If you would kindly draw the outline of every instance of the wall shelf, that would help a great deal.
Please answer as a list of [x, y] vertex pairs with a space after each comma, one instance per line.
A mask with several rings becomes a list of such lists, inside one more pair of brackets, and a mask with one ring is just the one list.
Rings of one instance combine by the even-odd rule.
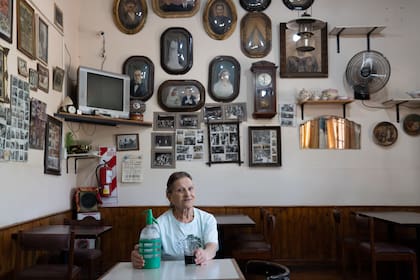
[[82, 115], [60, 112], [53, 115], [66, 121], [74, 122], [87, 123], [102, 125], [110, 126], [125, 125], [138, 126], [151, 127], [153, 123], [149, 122], [142, 122], [137, 120], [123, 119], [114, 118], [101, 116], [91, 115]]
[[343, 118], [346, 118], [346, 105], [353, 102], [355, 100], [351, 99], [340, 99], [336, 100], [312, 100], [304, 101], [297, 103], [300, 105], [301, 109], [301, 118], [303, 121], [304, 117], [304, 108], [305, 104], [312, 105], [342, 105], [343, 109]]
[[399, 124], [400, 116], [399, 106], [403, 104], [410, 108], [417, 109], [415, 108], [420, 108], [420, 99], [392, 99], [385, 101], [381, 104], [385, 105], [390, 106], [388, 105], [395, 106], [396, 108], [396, 120]]
[[68, 154], [66, 158], [66, 171], [68, 174], [68, 162], [70, 158], [74, 158], [74, 169], [75, 175], [77, 172], [77, 161], [81, 159], [85, 159], [100, 158], [100, 156], [96, 154], [92, 153], [83, 153], [79, 154]]
[[367, 50], [370, 50], [370, 36], [378, 34], [384, 30], [386, 26], [373, 26], [369, 27], [363, 26], [337, 26], [332, 29], [329, 33], [329, 35], [333, 35], [336, 36], [337, 44], [337, 53], [340, 53], [340, 36], [344, 36], [345, 35], [350, 36], [363, 35], [367, 36]]

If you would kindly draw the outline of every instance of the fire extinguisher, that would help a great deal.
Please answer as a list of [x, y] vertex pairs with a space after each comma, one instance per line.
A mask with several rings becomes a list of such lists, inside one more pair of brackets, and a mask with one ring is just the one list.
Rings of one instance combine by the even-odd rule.
[[112, 168], [108, 166], [108, 162], [103, 161], [105, 162], [103, 163], [98, 165], [96, 169], [96, 175], [99, 191], [101, 195], [101, 196], [105, 197], [110, 196], [110, 185], [112, 182]]

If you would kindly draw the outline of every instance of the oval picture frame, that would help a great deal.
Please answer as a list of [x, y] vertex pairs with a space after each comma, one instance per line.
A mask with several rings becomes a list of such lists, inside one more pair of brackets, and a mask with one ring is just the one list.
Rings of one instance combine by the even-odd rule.
[[200, 7], [200, 0], [189, 0], [180, 2], [175, 0], [152, 0], [152, 8], [155, 13], [160, 17], [165, 18], [174, 18], [191, 17], [197, 13]]
[[272, 33], [271, 22], [270, 18], [266, 14], [262, 12], [252, 12], [248, 13], [241, 19], [240, 30], [241, 50], [247, 57], [254, 58], [261, 58], [266, 56], [271, 50]]
[[124, 33], [129, 34], [134, 34], [139, 32], [143, 27], [146, 21], [148, 11], [146, 1], [144, 0], [114, 0], [113, 9], [113, 15], [114, 21], [119, 30]]
[[240, 64], [234, 57], [230, 56], [216, 56], [210, 63], [209, 67], [208, 88], [208, 92], [210, 97], [214, 100], [218, 102], [230, 102], [234, 100], [239, 94], [240, 76]]
[[240, 4], [246, 11], [251, 12], [260, 12], [265, 10], [270, 5], [271, 1], [272, 0], [240, 0]]
[[137, 99], [142, 101], [146, 101], [151, 98], [153, 94], [154, 86], [154, 65], [152, 61], [147, 57], [143, 56], [132, 56], [127, 58], [123, 64], [123, 73], [130, 76], [130, 99]]
[[188, 72], [191, 68], [193, 64], [193, 42], [192, 37], [189, 31], [184, 28], [178, 27], [172, 27], [165, 30], [162, 34], [160, 40], [160, 62], [162, 67], [167, 73], [172, 74], [184, 74]]
[[204, 28], [208, 35], [212, 38], [218, 40], [223, 40], [229, 37], [234, 31], [236, 27], [237, 19], [237, 14], [236, 9], [234, 3], [230, 0], [211, 0], [207, 2], [203, 16], [203, 22]]
[[199, 110], [205, 103], [205, 90], [203, 85], [199, 81], [195, 80], [167, 80], [159, 86], [158, 93], [158, 103], [161, 108], [165, 111], [172, 112], [190, 112]]

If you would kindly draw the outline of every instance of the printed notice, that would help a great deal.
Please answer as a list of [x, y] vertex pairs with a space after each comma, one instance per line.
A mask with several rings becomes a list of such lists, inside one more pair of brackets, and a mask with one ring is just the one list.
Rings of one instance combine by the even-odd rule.
[[122, 182], [127, 183], [141, 182], [143, 181], [142, 168], [142, 159], [141, 155], [139, 156], [127, 156], [123, 159], [122, 166]]

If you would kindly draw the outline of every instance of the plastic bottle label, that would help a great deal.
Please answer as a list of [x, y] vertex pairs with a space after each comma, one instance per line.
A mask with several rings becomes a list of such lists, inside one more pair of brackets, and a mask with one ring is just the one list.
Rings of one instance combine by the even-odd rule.
[[143, 257], [145, 261], [144, 269], [145, 268], [159, 268], [160, 266], [161, 252], [161, 240], [159, 239], [140, 239], [139, 244], [139, 252]]

